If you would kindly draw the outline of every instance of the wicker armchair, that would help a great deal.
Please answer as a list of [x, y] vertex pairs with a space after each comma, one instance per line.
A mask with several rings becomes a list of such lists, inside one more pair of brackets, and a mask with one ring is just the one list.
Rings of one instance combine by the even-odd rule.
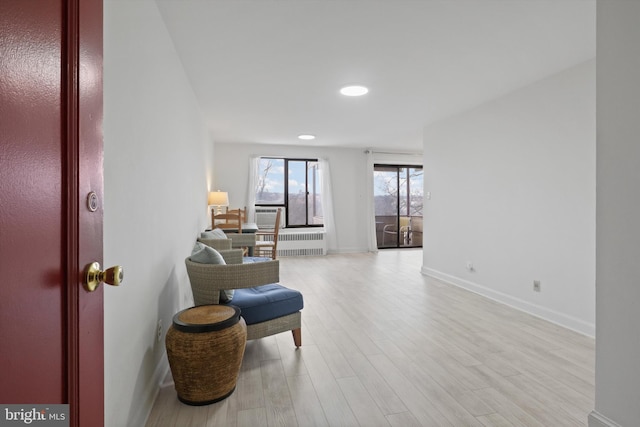
[[242, 234], [238, 233], [226, 233], [228, 238], [231, 242], [232, 248], [236, 249], [241, 248], [248, 248], [249, 255], [253, 254], [253, 251], [256, 244], [256, 235], [252, 233], [246, 233]]
[[[256, 243], [256, 238], [255, 234], [249, 233], [245, 234], [231, 233], [227, 233], [227, 239], [216, 239], [198, 238], [197, 241], [209, 246], [219, 251], [221, 250], [234, 249], [248, 249], [248, 253], [249, 255], [253, 255], [253, 250]], [[243, 252], [245, 256], [247, 253]]]
[[[204, 264], [192, 262], [189, 257], [185, 259], [186, 266], [193, 293], [195, 306], [220, 303], [220, 290], [235, 289], [237, 295], [240, 290], [276, 283], [279, 279], [279, 260], [273, 260], [242, 264], [242, 250], [232, 249], [219, 251], [225, 259], [226, 265]], [[296, 347], [301, 347], [301, 311], [252, 324], [247, 323], [247, 340], [252, 340], [291, 330]]]

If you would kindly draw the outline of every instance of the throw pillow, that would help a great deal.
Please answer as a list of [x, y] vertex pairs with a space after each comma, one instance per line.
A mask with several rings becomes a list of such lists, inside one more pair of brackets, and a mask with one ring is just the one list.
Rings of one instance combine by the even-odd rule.
[[203, 243], [196, 241], [196, 242], [192, 250], [192, 255], [201, 250], [207, 245], [204, 245]]
[[224, 259], [220, 253], [214, 249], [208, 246], [203, 245], [203, 247], [195, 252], [191, 256], [191, 261], [204, 264], [216, 264], [225, 265], [226, 263]]
[[222, 229], [220, 229], [216, 228], [216, 229], [208, 231], [201, 232], [200, 238], [207, 239], [225, 239], [229, 238], [227, 236]]
[[[214, 249], [199, 242], [196, 243], [190, 258], [193, 262], [205, 264], [226, 265], [226, 262], [220, 253]], [[227, 303], [231, 301], [234, 294], [234, 290], [220, 290], [220, 302]]]
[[222, 239], [226, 239], [228, 238], [226, 234], [222, 229], [216, 228], [211, 231], [215, 237], [212, 238]]

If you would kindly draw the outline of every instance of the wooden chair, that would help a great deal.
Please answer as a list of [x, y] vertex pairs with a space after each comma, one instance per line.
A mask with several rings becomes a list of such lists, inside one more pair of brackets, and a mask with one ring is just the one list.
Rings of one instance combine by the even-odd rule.
[[272, 231], [258, 231], [256, 234], [256, 241], [254, 251], [254, 255], [258, 257], [269, 257], [273, 260], [275, 260], [277, 256], [277, 247], [280, 224], [281, 208], [278, 208], [275, 221], [274, 230]]
[[243, 209], [226, 209], [226, 212], [221, 214], [216, 214], [213, 218], [214, 222], [217, 218], [218, 222], [215, 227], [223, 229], [233, 243], [232, 248], [242, 248], [245, 257], [250, 253], [249, 248], [254, 248], [256, 236], [252, 233], [243, 233], [242, 228], [242, 224], [246, 222], [246, 207]]
[[[234, 249], [220, 251], [227, 264], [204, 264], [193, 262], [189, 257], [185, 259], [186, 267], [194, 297], [194, 302], [196, 306], [208, 304], [220, 304], [220, 290], [235, 289], [233, 298], [229, 304], [239, 306], [243, 312], [272, 305], [274, 314], [270, 315], [270, 310], [261, 310], [263, 319], [253, 322], [251, 318], [245, 319], [247, 324], [247, 340], [252, 340], [288, 331], [292, 331], [295, 347], [301, 347], [301, 310], [303, 306], [303, 298], [300, 292], [279, 285], [279, 260], [270, 260], [262, 262], [243, 263], [243, 258], [240, 250]], [[255, 295], [264, 295], [262, 302], [256, 303]], [[243, 301], [248, 302], [248, 306], [243, 308]], [[286, 307], [282, 307], [284, 301], [288, 303]]]
[[246, 206], [245, 205], [244, 209], [236, 208], [238, 209], [230, 209], [226, 206], [226, 212], [224, 213], [231, 214], [235, 214], [239, 213], [241, 217], [240, 218], [241, 222], [246, 223], [248, 222], [246, 214], [247, 214]]
[[215, 211], [212, 211], [212, 228], [218, 228], [222, 229], [226, 232], [229, 231], [236, 232], [240, 234], [242, 233], [242, 217], [240, 212], [230, 213], [224, 213], [216, 214]]

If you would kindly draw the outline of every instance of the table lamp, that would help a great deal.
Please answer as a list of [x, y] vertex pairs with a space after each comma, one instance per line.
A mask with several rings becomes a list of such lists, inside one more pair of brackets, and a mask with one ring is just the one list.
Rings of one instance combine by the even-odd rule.
[[221, 208], [223, 206], [229, 206], [228, 192], [222, 192], [219, 190], [217, 191], [208, 193], [208, 205], [217, 207], [216, 214], [222, 213]]

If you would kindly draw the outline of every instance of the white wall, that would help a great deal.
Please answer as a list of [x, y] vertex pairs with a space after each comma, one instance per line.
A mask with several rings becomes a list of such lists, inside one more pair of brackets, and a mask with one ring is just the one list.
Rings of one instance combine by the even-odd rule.
[[190, 304], [191, 293], [183, 259], [189, 254], [197, 232], [205, 227], [207, 219], [206, 200], [208, 183], [211, 179], [212, 147], [202, 121], [196, 100], [154, 2], [149, 0], [131, 1], [107, 0], [104, 5], [104, 157], [105, 176], [104, 265], [121, 264], [124, 268], [124, 281], [120, 288], [105, 288], [105, 426], [140, 426], [144, 424], [164, 375], [168, 369], [163, 336], [160, 342], [155, 339], [157, 321], [162, 320], [165, 332], [174, 313]]
[[637, 426], [640, 421], [640, 335], [639, 331], [640, 319], [640, 290], [638, 273], [640, 232], [640, 194], [638, 190], [640, 179], [639, 161], [640, 157], [640, 86], [637, 81], [640, 74], [640, 2], [607, 0], [598, 2], [597, 9], [597, 193], [597, 233], [596, 292], [597, 298], [595, 411], [590, 415], [589, 426]]
[[[424, 143], [425, 190], [431, 192], [432, 199], [425, 202], [423, 272], [593, 336], [595, 325], [595, 60], [591, 60], [467, 112], [425, 128]], [[542, 292], [533, 292], [533, 280], [540, 280]], [[473, 263], [474, 271], [467, 270], [467, 262]]]
[[365, 200], [366, 158], [363, 149], [271, 145], [215, 143], [216, 154], [214, 166], [217, 189], [229, 192], [230, 206], [235, 207], [246, 205], [249, 169], [249, 160], [251, 156], [272, 156], [302, 158], [325, 158], [329, 160], [332, 177], [332, 187], [334, 195], [334, 211], [337, 235], [338, 252], [367, 252], [366, 225], [364, 220], [365, 210]]

